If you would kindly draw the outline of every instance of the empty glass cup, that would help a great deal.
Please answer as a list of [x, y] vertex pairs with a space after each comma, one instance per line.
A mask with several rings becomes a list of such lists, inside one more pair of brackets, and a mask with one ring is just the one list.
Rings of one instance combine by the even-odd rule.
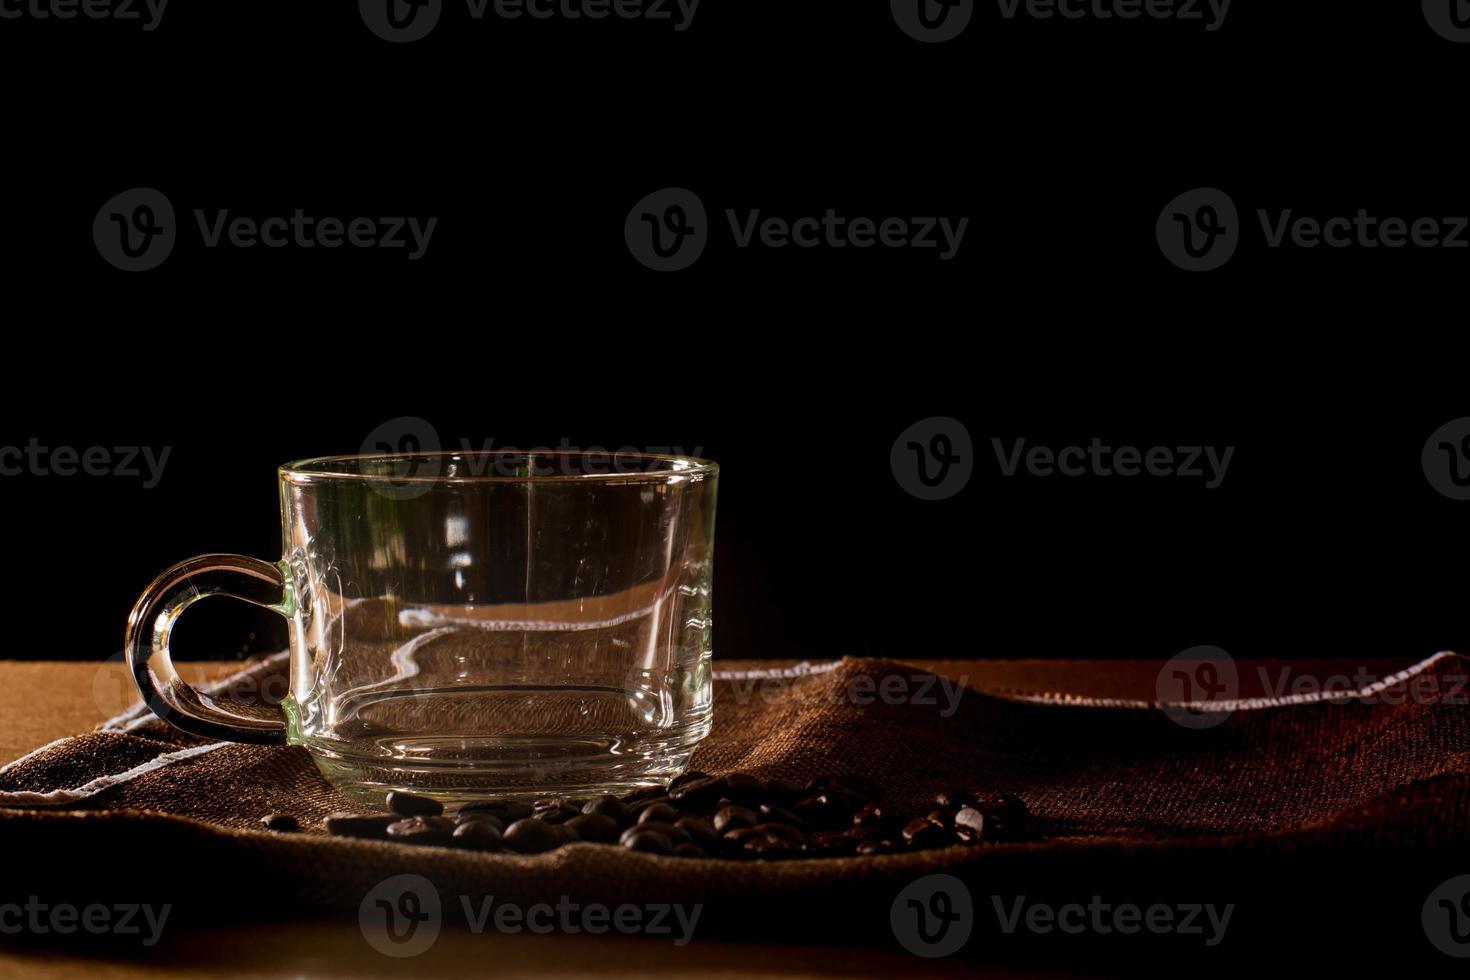
[[[708, 461], [676, 456], [563, 452], [438, 453], [327, 457], [287, 464], [279, 469], [284, 559], [274, 564], [231, 554], [196, 557], [164, 572], [132, 610], [127, 647], [132, 672], [150, 708], [179, 728], [215, 739], [304, 745], [326, 777], [349, 797], [377, 805], [390, 789], [404, 789], [454, 803], [491, 797], [619, 792], [666, 782], [684, 769], [711, 721], [711, 565], [718, 466]], [[290, 621], [291, 683], [283, 717], [215, 700], [183, 683], [169, 662], [169, 632], [182, 610], [197, 599], [219, 593], [275, 610]]]

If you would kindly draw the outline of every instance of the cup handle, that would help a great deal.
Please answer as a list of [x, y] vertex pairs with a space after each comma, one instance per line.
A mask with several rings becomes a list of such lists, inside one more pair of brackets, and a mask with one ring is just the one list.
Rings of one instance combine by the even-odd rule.
[[134, 606], [128, 624], [126, 646], [128, 666], [147, 706], [160, 718], [183, 731], [213, 739], [258, 744], [284, 744], [287, 739], [287, 720], [247, 714], [230, 708], [188, 685], [174, 670], [168, 644], [173, 626], [184, 609], [199, 599], [218, 594], [236, 598], [290, 617], [294, 599], [286, 567], [239, 555], [213, 554], [191, 558], [170, 568], [151, 583]]

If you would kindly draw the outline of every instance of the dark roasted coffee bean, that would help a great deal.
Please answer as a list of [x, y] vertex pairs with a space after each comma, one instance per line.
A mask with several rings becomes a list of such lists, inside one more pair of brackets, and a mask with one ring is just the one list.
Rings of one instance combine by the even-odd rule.
[[925, 815], [925, 819], [946, 830], [953, 829], [955, 817], [958, 811], [954, 809], [946, 808], [942, 807], [931, 811]]
[[628, 808], [618, 799], [610, 795], [603, 795], [589, 800], [582, 808], [583, 814], [594, 814], [609, 817], [619, 825], [625, 824], [629, 817]]
[[532, 816], [539, 819], [548, 824], [562, 824], [580, 814], [580, 809], [572, 806], [566, 802], [537, 806], [533, 811]]
[[848, 856], [856, 853], [860, 844], [865, 842], [861, 834], [850, 831], [820, 831], [815, 833], [808, 839], [805, 850], [816, 856]]
[[766, 800], [767, 792], [765, 782], [749, 774], [736, 772], [725, 777], [725, 796], [733, 802], [745, 805], [757, 805]]
[[693, 842], [691, 835], [686, 831], [671, 823], [653, 821], [639, 824], [623, 833], [625, 835], [641, 828], [651, 829], [666, 836], [675, 844], [687, 842]]
[[935, 823], [927, 817], [918, 817], [903, 828], [902, 835], [905, 842], [912, 848], [919, 849], [938, 846], [950, 842], [953, 834], [941, 824]]
[[386, 837], [399, 842], [422, 845], [445, 846], [450, 843], [454, 822], [439, 816], [416, 816], [402, 819], [390, 824], [385, 831]]
[[786, 823], [804, 830], [809, 828], [804, 820], [793, 813], [781, 807], [769, 804], [762, 804], [759, 808], [759, 813], [768, 821], [773, 822]]
[[670, 781], [667, 788], [672, 797], [673, 791], [677, 788], [693, 782], [705, 779], [710, 778], [708, 774], [704, 772], [696, 770], [689, 770]]
[[373, 815], [340, 812], [331, 814], [324, 819], [323, 824], [330, 835], [369, 839], [383, 839], [388, 826], [401, 818], [391, 815]]
[[667, 795], [627, 805], [628, 818], [630, 822], [636, 822], [643, 811], [655, 806], [663, 805], [667, 806], [671, 805]]
[[789, 842], [799, 844], [805, 842], [807, 836], [796, 828], [788, 824], [769, 822], [757, 825], [753, 828], [756, 832], [766, 835], [780, 838]]
[[674, 843], [662, 833], [644, 826], [633, 828], [620, 839], [622, 846], [631, 850], [660, 854], [672, 854]]
[[741, 827], [727, 832], [723, 835], [723, 839], [729, 842], [742, 845], [747, 841], [765, 836], [763, 832], [755, 830], [754, 827]]
[[787, 805], [793, 803], [804, 795], [801, 788], [787, 781], [778, 779], [766, 780], [766, 794], [772, 802], [778, 805]]
[[792, 812], [812, 826], [828, 829], [834, 829], [850, 825], [852, 817], [863, 804], [860, 798], [833, 790], [829, 790], [820, 794], [800, 801], [792, 807]]
[[706, 852], [697, 845], [692, 843], [683, 843], [676, 846], [673, 853], [677, 856], [692, 858], [702, 858], [707, 857]]
[[505, 828], [505, 821], [489, 811], [476, 810], [474, 811], [462, 811], [456, 815], [456, 823], [461, 824], [473, 822], [487, 823], [493, 825], [497, 832], [502, 832]]
[[758, 858], [764, 860], [777, 860], [791, 857], [800, 856], [800, 846], [793, 842], [777, 837], [769, 835], [762, 835], [746, 842], [744, 846], [745, 850], [752, 853]]
[[296, 817], [287, 814], [273, 813], [261, 818], [261, 825], [268, 830], [282, 832], [294, 832], [300, 830], [300, 824]]
[[685, 783], [671, 790], [670, 799], [672, 804], [685, 811], [709, 811], [725, 793], [726, 784], [724, 779], [706, 778]]
[[990, 819], [980, 810], [974, 807], [967, 806], [960, 809], [955, 818], [954, 825], [956, 835], [962, 840], [969, 842], [978, 842], [996, 839], [997, 821]]
[[975, 803], [976, 799], [974, 794], [964, 790], [944, 790], [934, 796], [934, 802], [939, 806], [945, 808], [957, 808]]
[[404, 817], [421, 816], [440, 816], [443, 812], [443, 804], [437, 800], [427, 797], [396, 790], [388, 792], [386, 799], [387, 809]]
[[452, 845], [467, 849], [491, 851], [499, 850], [504, 846], [500, 825], [488, 819], [484, 820], [461, 821], [452, 832]]
[[712, 845], [719, 837], [710, 821], [703, 818], [685, 816], [675, 822], [674, 826], [688, 834], [691, 840], [702, 847]]
[[897, 842], [891, 839], [884, 838], [865, 841], [858, 846], [857, 855], [867, 856], [894, 853], [898, 848]]
[[582, 813], [563, 824], [575, 830], [582, 840], [597, 843], [614, 843], [619, 839], [619, 823], [605, 813]]
[[884, 830], [894, 829], [895, 823], [882, 804], [875, 803], [868, 803], [852, 817], [852, 825], [857, 828]]
[[495, 800], [466, 804], [458, 811], [462, 815], [466, 813], [486, 813], [494, 816], [507, 826], [516, 821], [531, 816], [533, 808], [530, 802], [510, 800]]
[[677, 809], [666, 803], [655, 803], [641, 810], [637, 819], [638, 823], [658, 822], [672, 824], [682, 815]]
[[504, 830], [503, 838], [506, 847], [519, 853], [526, 854], [540, 853], [555, 848], [561, 841], [558, 834], [551, 825], [533, 817], [517, 820]]
[[1029, 819], [1029, 812], [1025, 803], [1015, 796], [1007, 794], [1001, 794], [988, 797], [980, 797], [974, 805], [983, 812], [993, 813], [1004, 821], [1015, 824], [1019, 824]]
[[574, 843], [581, 840], [580, 835], [576, 829], [570, 826], [570, 821], [551, 825], [551, 829], [556, 835], [558, 846], [565, 844]]
[[663, 786], [651, 786], [627, 794], [621, 798], [621, 802], [630, 807], [644, 802], [667, 797], [669, 791]]

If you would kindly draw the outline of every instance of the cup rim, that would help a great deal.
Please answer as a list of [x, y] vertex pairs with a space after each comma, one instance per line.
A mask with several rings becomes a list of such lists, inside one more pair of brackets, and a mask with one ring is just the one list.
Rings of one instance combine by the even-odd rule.
[[[719, 465], [711, 460], [690, 456], [631, 451], [556, 449], [508, 449], [480, 451], [452, 450], [327, 455], [298, 459], [281, 464], [276, 471], [282, 481], [294, 484], [308, 484], [340, 480], [399, 485], [407, 483], [434, 484], [585, 482], [668, 482], [670, 478], [702, 478], [718, 476]], [[502, 473], [484, 460], [516, 457], [537, 458], [596, 457], [612, 467], [619, 461], [665, 464], [656, 468], [577, 473], [553, 472]], [[409, 472], [389, 475], [333, 468], [360, 464], [367, 461], [408, 463], [415, 460], [426, 463], [431, 472], [419, 472], [416, 466]], [[476, 471], [462, 473], [445, 471], [450, 460], [472, 461]]]

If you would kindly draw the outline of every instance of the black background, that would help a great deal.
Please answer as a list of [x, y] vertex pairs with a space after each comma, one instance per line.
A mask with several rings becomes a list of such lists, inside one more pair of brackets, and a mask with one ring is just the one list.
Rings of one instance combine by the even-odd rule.
[[[448, 444], [698, 447], [722, 464], [716, 583], [717, 656], [1164, 657], [1201, 643], [1246, 656], [1414, 656], [1469, 644], [1460, 606], [1467, 504], [1435, 493], [1419, 464], [1428, 434], [1467, 409], [1459, 344], [1466, 251], [1267, 249], [1254, 210], [1412, 217], [1466, 214], [1457, 99], [1470, 51], [1430, 31], [1418, 6], [1234, 3], [1220, 31], [1178, 21], [1005, 21], [985, 2], [960, 39], [924, 46], [898, 31], [885, 4], [703, 2], [689, 31], [644, 21], [473, 21], [453, 2], [426, 40], [393, 46], [367, 32], [354, 5], [175, 4], [154, 32], [114, 22], [0, 20], [0, 75], [5, 87], [7, 218], [0, 230], [11, 350], [0, 407], [0, 445], [172, 447], [159, 487], [120, 477], [5, 476], [12, 657], [99, 658], [115, 654], [135, 595], [170, 562], [203, 551], [278, 554], [274, 464], [305, 455], [357, 451], [373, 428], [398, 416], [425, 416]], [[949, 263], [928, 252], [735, 249], [723, 224], [726, 207], [778, 215], [969, 216], [964, 247]], [[315, 216], [438, 216], [426, 258], [395, 252], [202, 248], [191, 209], [264, 217], [300, 208]], [[1221, 488], [1186, 479], [1001, 478], [990, 439], [1082, 445], [1096, 435], [1111, 445], [1237, 447]], [[670, 185], [693, 189], [710, 209], [715, 238], [695, 267], [667, 275], [641, 268], [623, 244], [623, 218], [644, 194]], [[1200, 185], [1227, 190], [1248, 226], [1237, 255], [1218, 272], [1188, 275], [1162, 259], [1153, 221], [1171, 197]], [[91, 240], [91, 220], [108, 197], [138, 185], [162, 189], [185, 225], [171, 258], [152, 272], [125, 274], [104, 263]], [[975, 442], [975, 476], [947, 501], [917, 501], [894, 481], [888, 450], [908, 424], [940, 414], [961, 420]], [[207, 603], [186, 617], [177, 637], [182, 656], [230, 656], [283, 644], [280, 626], [230, 603]]]

